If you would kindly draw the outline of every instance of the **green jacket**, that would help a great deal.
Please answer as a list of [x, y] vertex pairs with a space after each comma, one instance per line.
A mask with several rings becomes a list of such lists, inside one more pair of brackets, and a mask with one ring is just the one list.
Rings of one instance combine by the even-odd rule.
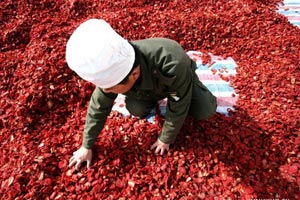
[[[150, 38], [131, 42], [135, 49], [136, 53], [136, 58], [141, 68], [141, 80], [137, 81], [133, 88], [123, 95], [136, 98], [141, 100], [159, 100], [167, 97], [167, 106], [166, 110], [165, 121], [159, 138], [162, 142], [170, 144], [174, 141], [182, 126], [189, 110], [192, 94], [193, 77], [196, 69], [196, 63], [192, 60], [189, 57], [178, 43], [172, 40], [161, 38]], [[84, 129], [83, 146], [88, 149], [92, 148], [95, 141], [104, 126], [107, 117], [111, 111], [114, 101], [118, 94], [105, 93], [99, 88], [97, 86], [92, 95], [87, 112], [86, 121]]]

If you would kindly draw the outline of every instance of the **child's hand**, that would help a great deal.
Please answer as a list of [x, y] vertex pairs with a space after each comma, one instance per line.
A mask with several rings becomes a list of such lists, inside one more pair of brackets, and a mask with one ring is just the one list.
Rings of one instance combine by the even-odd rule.
[[159, 140], [159, 137], [156, 142], [151, 146], [151, 150], [155, 148], [156, 148], [155, 151], [156, 154], [160, 152], [160, 155], [163, 155], [166, 149], [167, 152], [169, 149], [169, 144], [166, 144]]
[[82, 163], [86, 161], [87, 163], [87, 168], [89, 169], [91, 165], [92, 155], [92, 150], [90, 149], [86, 149], [85, 147], [81, 147], [76, 151], [74, 152], [72, 157], [70, 158], [69, 163], [69, 167], [71, 167], [75, 165], [76, 170], [80, 170], [79, 169]]

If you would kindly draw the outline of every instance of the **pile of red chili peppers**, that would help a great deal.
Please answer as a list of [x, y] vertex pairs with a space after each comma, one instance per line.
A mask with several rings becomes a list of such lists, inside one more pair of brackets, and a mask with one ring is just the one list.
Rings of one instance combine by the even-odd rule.
[[[252, 199], [256, 198], [289, 199], [299, 199], [300, 183], [300, 96], [300, 29], [290, 24], [286, 18], [275, 11], [280, 0], [148, 0], [123, 0], [119, 1], [75, 0], [66, 1], [60, 0], [23, 1], [3, 0], [0, 4], [1, 11], [0, 30], [0, 75], [1, 79], [0, 90], [0, 196], [4, 199], [191, 199]], [[70, 35], [79, 24], [90, 18], [102, 18], [109, 22], [113, 28], [127, 39], [132, 40], [154, 37], [166, 37], [178, 41], [185, 49], [211, 53], [224, 57], [232, 57], [238, 64], [236, 76], [230, 82], [240, 96], [234, 110], [229, 117], [217, 114], [211, 119], [199, 122], [188, 119], [168, 154], [163, 156], [156, 155], [148, 149], [156, 139], [164, 119], [157, 114], [155, 124], [134, 118], [124, 117], [119, 113], [112, 112], [95, 146], [92, 169], [86, 170], [84, 166], [78, 172], [67, 167], [70, 156], [81, 144], [84, 121], [88, 102], [94, 87], [81, 79], [67, 67], [65, 59], [65, 44]]]

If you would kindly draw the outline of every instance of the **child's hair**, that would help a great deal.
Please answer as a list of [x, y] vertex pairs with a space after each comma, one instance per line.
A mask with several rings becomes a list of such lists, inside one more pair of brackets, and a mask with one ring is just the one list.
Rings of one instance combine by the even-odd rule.
[[130, 71], [126, 76], [119, 84], [126, 84], [130, 75], [133, 71], [138, 65], [137, 58], [137, 53], [135, 47], [132, 45], [134, 49], [135, 53], [135, 59], [132, 69]]

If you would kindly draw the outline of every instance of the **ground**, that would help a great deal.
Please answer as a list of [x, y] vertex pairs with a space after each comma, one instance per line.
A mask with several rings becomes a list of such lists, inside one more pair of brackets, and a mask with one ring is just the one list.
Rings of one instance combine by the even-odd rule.
[[[299, 95], [300, 87], [300, 29], [290, 23], [287, 18], [276, 12], [279, 0], [220, 0], [216, 1], [180, 0], [169, 1], [127, 0], [116, 1], [76, 0], [65, 1], [61, 0], [23, 1], [3, 0], [0, 4], [1, 9], [0, 36], [1, 83], [0, 88], [0, 140], [1, 144], [0, 161], [0, 195], [2, 199], [203, 199], [249, 199], [253, 198], [292, 199], [299, 199], [300, 167], [299, 161], [300, 125]], [[230, 81], [239, 97], [234, 110], [228, 117], [218, 113], [211, 119], [199, 122], [188, 119], [168, 154], [160, 157], [148, 150], [155, 141], [163, 123], [163, 118], [157, 114], [155, 124], [133, 118], [125, 117], [116, 112], [111, 113], [106, 125], [95, 145], [92, 169], [87, 170], [83, 166], [78, 173], [67, 166], [69, 159], [74, 151], [80, 146], [87, 105], [94, 86], [82, 80], [67, 67], [65, 59], [65, 44], [70, 35], [79, 24], [90, 18], [104, 18], [116, 30], [128, 40], [133, 40], [151, 37], [166, 37], [178, 41], [186, 51], [192, 50], [210, 53], [224, 57], [232, 57], [237, 63], [237, 75]]]

